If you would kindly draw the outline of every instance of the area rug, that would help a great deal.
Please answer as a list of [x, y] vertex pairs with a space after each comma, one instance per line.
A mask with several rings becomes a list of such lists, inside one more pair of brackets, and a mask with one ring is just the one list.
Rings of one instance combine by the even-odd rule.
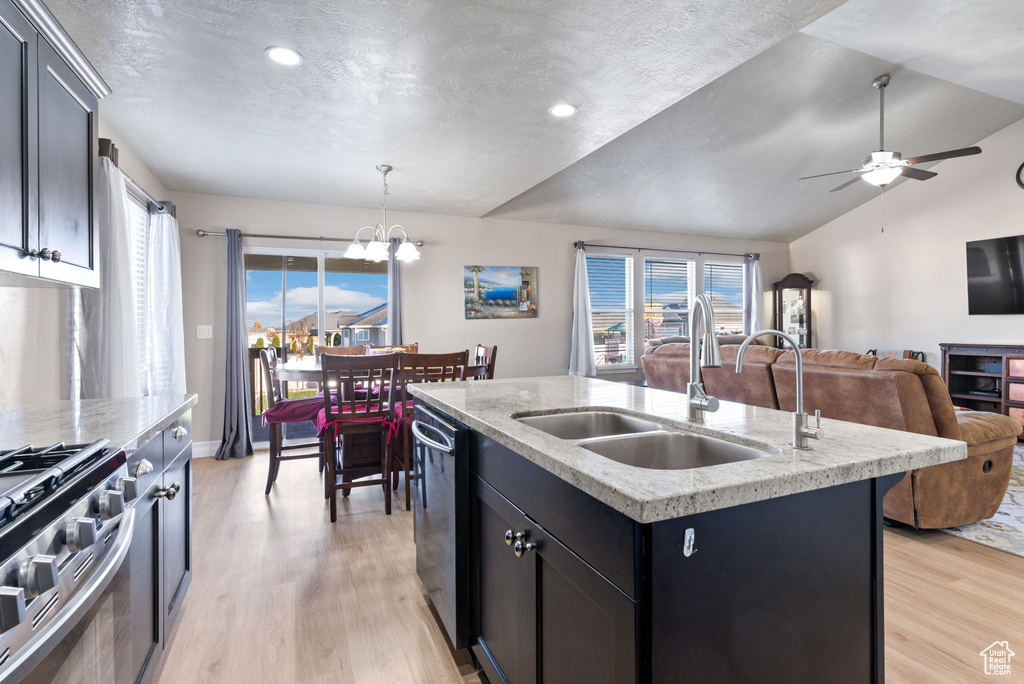
[[987, 520], [963, 526], [943, 529], [940, 531], [1024, 557], [1024, 446], [1018, 445], [1015, 449], [1014, 461], [1008, 491], [995, 516]]

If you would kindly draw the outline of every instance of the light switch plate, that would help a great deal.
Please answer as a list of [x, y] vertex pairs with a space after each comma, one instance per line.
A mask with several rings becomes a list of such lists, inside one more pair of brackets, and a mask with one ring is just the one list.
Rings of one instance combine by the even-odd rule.
[[212, 339], [213, 335], [213, 325], [196, 325], [196, 339]]

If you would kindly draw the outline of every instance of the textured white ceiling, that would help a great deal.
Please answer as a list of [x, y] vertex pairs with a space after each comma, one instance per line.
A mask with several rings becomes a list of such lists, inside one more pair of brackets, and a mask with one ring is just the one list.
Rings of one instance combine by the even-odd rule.
[[[910, 156], [969, 146], [1024, 116], [1023, 106], [928, 76], [808, 35], [797, 34], [756, 57], [489, 214], [504, 218], [757, 239], [791, 241], [876, 196], [879, 190], [863, 181], [835, 194], [828, 192], [850, 176], [798, 181], [797, 177], [859, 167], [863, 157], [878, 147], [878, 93], [870, 84], [874, 77], [888, 71], [894, 76], [886, 96], [886, 147]], [[945, 163], [983, 163], [983, 155]]]
[[[395, 209], [479, 216], [515, 197], [841, 4], [842, 0], [563, 0], [487, 0], [472, 2], [405, 0], [48, 0], [47, 4], [115, 91], [101, 106], [101, 113], [170, 189], [350, 206], [375, 206], [379, 201], [378, 162], [394, 164], [392, 205]], [[293, 47], [305, 56], [305, 64], [293, 70], [267, 62], [262, 51], [271, 44]], [[579, 105], [579, 115], [566, 121], [550, 118], [546, 108], [562, 100]]]
[[908, 68], [1013, 101], [1024, 104], [1024, 0], [852, 0], [806, 28], [803, 32], [904, 66]]

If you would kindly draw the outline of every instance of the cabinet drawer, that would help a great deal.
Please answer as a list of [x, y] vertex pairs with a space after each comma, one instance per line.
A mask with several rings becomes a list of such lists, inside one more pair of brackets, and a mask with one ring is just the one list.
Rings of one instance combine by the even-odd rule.
[[642, 531], [638, 523], [487, 437], [474, 431], [471, 449], [471, 467], [476, 474], [572, 551], [632, 598], [637, 600], [641, 594], [641, 577]]
[[192, 420], [191, 409], [180, 417], [163, 432], [163, 447], [166, 458], [166, 463], [169, 464], [191, 443], [192, 435]]

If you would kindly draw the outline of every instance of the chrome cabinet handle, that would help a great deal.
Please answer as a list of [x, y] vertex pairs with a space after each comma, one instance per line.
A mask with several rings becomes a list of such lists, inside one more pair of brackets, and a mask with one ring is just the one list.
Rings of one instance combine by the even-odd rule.
[[154, 491], [153, 496], [156, 498], [165, 498], [168, 500], [173, 500], [181, 489], [181, 484], [175, 481], [171, 486]]
[[[37, 251], [33, 250], [27, 252], [27, 255], [33, 258], [39, 258], [45, 261], [49, 261], [52, 257], [53, 253], [47, 248], [43, 248]], [[57, 254], [57, 262], [60, 258], [59, 252]]]
[[517, 540], [513, 546], [513, 550], [516, 556], [520, 558], [529, 551], [537, 548], [537, 544], [533, 542], [525, 542], [521, 540]]
[[188, 435], [187, 429], [183, 426], [178, 426], [173, 429], [172, 435], [174, 439], [180, 439]]
[[515, 542], [526, 538], [526, 532], [515, 532], [510, 529], [505, 532], [504, 538], [507, 545], [511, 546]]
[[51, 259], [53, 263], [59, 263], [62, 257], [60, 252], [54, 249], [51, 254]]
[[134, 475], [138, 478], [150, 473], [153, 472], [153, 466], [151, 462], [146, 459], [142, 459], [136, 466]]

